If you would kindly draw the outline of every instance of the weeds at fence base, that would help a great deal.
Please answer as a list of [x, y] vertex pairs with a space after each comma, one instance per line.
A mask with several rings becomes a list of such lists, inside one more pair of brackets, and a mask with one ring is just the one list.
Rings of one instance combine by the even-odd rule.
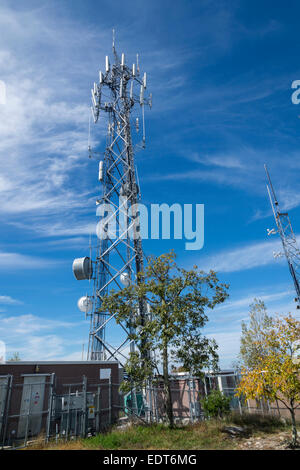
[[280, 430], [286, 429], [289, 424], [287, 420], [282, 420], [282, 418], [278, 416], [272, 415], [264, 415], [253, 413], [248, 413], [246, 412], [242, 414], [236, 412], [232, 412], [229, 416], [225, 418], [225, 421], [236, 425], [241, 426], [247, 427], [248, 431], [257, 432], [259, 431], [271, 433]]
[[[251, 441], [261, 440], [276, 439], [276, 434], [284, 434], [287, 439], [282, 443], [287, 449], [289, 444], [288, 437], [290, 426], [277, 416], [262, 416], [258, 414], [243, 414], [233, 413], [223, 419], [216, 419], [204, 420], [194, 424], [184, 425], [179, 424], [173, 429], [169, 429], [166, 424], [155, 424], [146, 426], [136, 423], [132, 423], [121, 429], [115, 427], [99, 434], [84, 439], [80, 438], [66, 441], [62, 438], [57, 440], [53, 439], [46, 443], [42, 436], [33, 444], [27, 449], [38, 450], [50, 449], [57, 450], [159, 450], [165, 449], [176, 450], [206, 450], [239, 449], [241, 445]], [[251, 436], [250, 439], [241, 436], [231, 437], [222, 432], [223, 425], [240, 426], [247, 429], [247, 436]]]

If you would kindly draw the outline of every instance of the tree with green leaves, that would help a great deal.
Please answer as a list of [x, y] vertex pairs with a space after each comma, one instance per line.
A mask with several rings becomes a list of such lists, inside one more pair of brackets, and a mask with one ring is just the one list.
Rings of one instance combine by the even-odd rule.
[[250, 305], [249, 320], [246, 324], [243, 320], [242, 325], [242, 331], [240, 343], [240, 350], [239, 357], [242, 366], [251, 369], [256, 367], [262, 357], [264, 357], [267, 353], [265, 344], [262, 340], [265, 333], [272, 327], [272, 318], [267, 313], [267, 309], [265, 303], [259, 299], [254, 299], [254, 302]]
[[[207, 367], [217, 369], [218, 358], [216, 342], [202, 335], [201, 330], [208, 320], [206, 311], [223, 302], [228, 296], [228, 285], [221, 283], [213, 270], [208, 273], [198, 270], [197, 266], [190, 270], [178, 267], [175, 261], [176, 255], [172, 250], [170, 253], [148, 258], [145, 273], [139, 273], [136, 282], [118, 292], [112, 292], [104, 299], [103, 308], [116, 316], [118, 322], [124, 321], [130, 331], [134, 331], [130, 338], [135, 341], [137, 348], [136, 352], [131, 354], [125, 368], [129, 378], [122, 386], [123, 390], [131, 390], [132, 383], [142, 388], [154, 372], [159, 375], [162, 366], [166, 415], [169, 426], [173, 427], [174, 422], [170, 383], [170, 364], [179, 363], [187, 371], [193, 374], [199, 374]], [[146, 321], [139, 313], [142, 305], [148, 312]]]

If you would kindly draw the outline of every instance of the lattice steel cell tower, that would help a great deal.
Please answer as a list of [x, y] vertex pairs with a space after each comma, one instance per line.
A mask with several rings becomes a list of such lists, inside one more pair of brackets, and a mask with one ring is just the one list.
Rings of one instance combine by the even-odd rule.
[[269, 235], [279, 233], [282, 243], [284, 253], [274, 253], [274, 258], [284, 254], [287, 260], [289, 268], [293, 281], [297, 296], [295, 299], [298, 310], [300, 307], [300, 253], [295, 235], [293, 231], [288, 212], [280, 212], [279, 204], [270, 177], [266, 164], [265, 169], [269, 184], [267, 185], [267, 189], [271, 205], [277, 228], [277, 232], [275, 229], [267, 230]]
[[[74, 260], [73, 271], [76, 278], [93, 280], [93, 293], [80, 299], [77, 306], [90, 317], [89, 345], [87, 354], [89, 360], [107, 360], [118, 359], [123, 364], [129, 350], [134, 351], [134, 344], [130, 337], [132, 326], [122, 323], [118, 341], [107, 337], [107, 327], [114, 323], [117, 329], [113, 316], [102, 310], [103, 296], [107, 294], [111, 288], [118, 289], [128, 285], [135, 280], [138, 273], [143, 271], [143, 258], [142, 243], [139, 233], [139, 223], [138, 214], [135, 209], [140, 199], [139, 183], [135, 167], [134, 154], [145, 147], [145, 128], [144, 111], [145, 105], [152, 107], [152, 95], [146, 96], [146, 73], [140, 74], [138, 56], [131, 68], [125, 62], [125, 55], [118, 56], [113, 38], [113, 51], [114, 63], [110, 64], [109, 56], [105, 57], [105, 72], [99, 71], [99, 82], [93, 84], [92, 95], [92, 113], [95, 124], [103, 117], [107, 119], [106, 147], [102, 155], [89, 147], [89, 157], [99, 159], [99, 173], [98, 178], [102, 187], [102, 195], [96, 201], [97, 211], [100, 221], [97, 226], [97, 239], [95, 259], [91, 260], [92, 256]], [[143, 322], [147, 314], [145, 306], [140, 304], [139, 313]], [[142, 137], [138, 138], [141, 128]]]

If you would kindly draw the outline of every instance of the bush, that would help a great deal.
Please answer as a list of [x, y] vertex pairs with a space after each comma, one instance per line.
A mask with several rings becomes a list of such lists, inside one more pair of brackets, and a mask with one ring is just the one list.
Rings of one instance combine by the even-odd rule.
[[223, 393], [218, 390], [212, 390], [206, 398], [201, 401], [201, 404], [205, 414], [208, 417], [217, 417], [221, 418], [230, 412], [230, 397], [226, 397]]

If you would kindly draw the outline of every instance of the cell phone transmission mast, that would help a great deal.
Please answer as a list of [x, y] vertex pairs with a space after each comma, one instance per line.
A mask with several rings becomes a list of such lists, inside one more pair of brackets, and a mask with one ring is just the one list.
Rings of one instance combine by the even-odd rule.
[[[295, 299], [298, 310], [300, 307], [300, 253], [295, 235], [293, 231], [288, 212], [282, 212], [279, 207], [279, 205], [266, 164], [265, 169], [269, 184], [267, 185], [267, 189], [271, 205], [275, 221], [277, 228], [277, 232], [275, 229], [267, 230], [269, 236], [278, 233], [279, 233], [282, 242], [283, 252], [287, 260], [289, 268], [293, 281], [297, 296]], [[282, 254], [274, 254], [275, 258]]]
[[[115, 39], [113, 33], [113, 64], [107, 55], [105, 59], [105, 70], [99, 72], [99, 78], [91, 90], [92, 105], [91, 109], [95, 124], [102, 118], [107, 120], [106, 146], [102, 157], [89, 146], [89, 157], [99, 159], [98, 179], [102, 187], [102, 195], [96, 201], [97, 213], [101, 218], [97, 226], [97, 236], [96, 255], [94, 260], [89, 257], [76, 259], [73, 264], [73, 273], [78, 280], [88, 279], [93, 281], [93, 293], [79, 299], [78, 307], [90, 317], [88, 360], [109, 360], [118, 359], [122, 366], [128, 356], [127, 351], [133, 352], [135, 346], [131, 336], [133, 330], [129, 323], [120, 325], [116, 336], [117, 326], [113, 315], [103, 310], [102, 305], [103, 296], [109, 293], [110, 289], [118, 290], [137, 280], [137, 273], [143, 272], [143, 259], [142, 242], [138, 232], [138, 214], [133, 210], [140, 198], [140, 190], [138, 186], [134, 158], [136, 151], [145, 148], [144, 105], [152, 106], [152, 96], [146, 96], [147, 82], [145, 72], [142, 76], [139, 68], [138, 55], [135, 63], [130, 67], [126, 64], [124, 52], [119, 58], [115, 48]], [[145, 305], [139, 305], [139, 313], [142, 324], [147, 314]], [[140, 138], [140, 118], [142, 125]], [[134, 137], [131, 129], [135, 129]]]

